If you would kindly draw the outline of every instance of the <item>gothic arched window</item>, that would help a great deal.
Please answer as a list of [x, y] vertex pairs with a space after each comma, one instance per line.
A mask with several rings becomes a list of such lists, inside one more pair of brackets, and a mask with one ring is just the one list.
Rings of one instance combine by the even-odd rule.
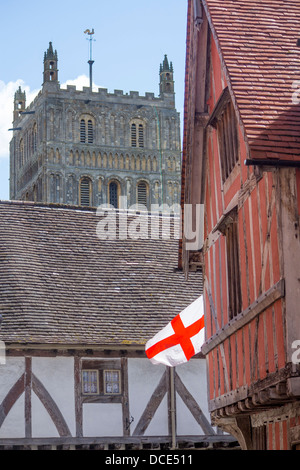
[[145, 206], [147, 209], [148, 207], [148, 186], [146, 182], [144, 181], [142, 181], [138, 183], [137, 188], [137, 204], [140, 205]]
[[119, 184], [115, 181], [111, 181], [109, 184], [109, 204], [115, 208], [118, 208], [119, 204], [118, 205], [119, 193]]
[[91, 193], [92, 183], [89, 177], [84, 177], [80, 180], [79, 191], [79, 197], [80, 205], [83, 206], [90, 206], [91, 204]]

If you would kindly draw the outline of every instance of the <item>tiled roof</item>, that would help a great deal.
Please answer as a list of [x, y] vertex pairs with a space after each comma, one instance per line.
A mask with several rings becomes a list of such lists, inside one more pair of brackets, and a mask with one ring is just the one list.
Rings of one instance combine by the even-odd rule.
[[177, 271], [178, 239], [140, 240], [100, 240], [96, 234], [96, 228], [101, 219], [94, 210], [20, 202], [0, 202], [0, 313], [3, 317], [0, 332], [0, 339], [7, 343], [90, 344], [113, 346], [131, 344], [143, 344], [177, 314], [201, 294], [199, 273], [186, 282], [183, 273]]
[[[300, 106], [297, 102], [300, 98], [299, 88], [300, 70], [300, 46], [297, 46], [297, 41], [300, 37], [300, 0], [286, 0], [282, 1], [266, 0], [202, 0], [226, 69], [230, 88], [234, 95], [236, 104], [239, 111], [251, 153], [250, 158], [277, 158], [291, 160], [300, 160]], [[297, 100], [293, 105], [293, 93]]]

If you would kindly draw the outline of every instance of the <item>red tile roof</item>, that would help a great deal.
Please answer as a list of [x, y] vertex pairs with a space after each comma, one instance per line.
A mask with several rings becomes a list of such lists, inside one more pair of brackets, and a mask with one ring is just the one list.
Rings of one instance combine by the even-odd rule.
[[[300, 46], [297, 46], [297, 41], [300, 37], [300, 0], [275, 1], [271, 0], [203, 0], [203, 4], [225, 67], [230, 88], [245, 131], [245, 137], [250, 149], [250, 158], [265, 158], [293, 160], [300, 160], [300, 94], [296, 92], [300, 87]], [[293, 104], [293, 94], [297, 102]]]

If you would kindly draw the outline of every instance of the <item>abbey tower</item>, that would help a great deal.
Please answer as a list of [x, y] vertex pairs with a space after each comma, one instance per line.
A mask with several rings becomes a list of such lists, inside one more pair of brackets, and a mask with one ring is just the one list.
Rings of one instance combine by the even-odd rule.
[[142, 204], [149, 209], [152, 204], [164, 204], [172, 205], [179, 202], [181, 169], [180, 122], [179, 114], [175, 108], [173, 66], [165, 55], [160, 68], [159, 96], [155, 98], [154, 93], [146, 93], [142, 97], [135, 90], [125, 94], [121, 89], [111, 93], [100, 87], [97, 92], [86, 86], [80, 91], [69, 85], [65, 89], [61, 88], [58, 78], [58, 55], [51, 42], [44, 56], [43, 84], [41, 91], [32, 103], [27, 107], [25, 92], [20, 88], [16, 91], [14, 102], [13, 135], [10, 145], [10, 198], [16, 200], [26, 200], [87, 206], [96, 206], [107, 203], [119, 208], [127, 200], [127, 208], [137, 203]]

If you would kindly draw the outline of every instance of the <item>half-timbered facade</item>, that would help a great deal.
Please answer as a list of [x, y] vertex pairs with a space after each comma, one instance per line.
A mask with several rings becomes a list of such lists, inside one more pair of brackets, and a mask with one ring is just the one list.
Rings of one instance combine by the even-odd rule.
[[184, 239], [178, 262], [188, 274], [197, 271], [203, 275], [205, 307], [206, 341], [202, 349], [208, 368], [209, 408], [213, 423], [234, 434], [244, 449], [295, 449], [300, 444], [300, 385], [299, 362], [300, 329], [299, 314], [300, 292], [300, 239], [299, 224], [300, 202], [300, 110], [299, 106], [300, 52], [299, 46], [300, 2], [289, 0], [282, 2], [247, 0], [188, 0], [185, 113], [183, 152], [182, 204], [204, 204], [204, 243], [191, 251]]
[[187, 283], [182, 272], [176, 270], [178, 243], [176, 218], [110, 210], [102, 213], [93, 209], [19, 201], [0, 203], [0, 258], [1, 262], [0, 305], [0, 448], [101, 449], [162, 448], [194, 446], [232, 445], [236, 440], [229, 435], [222, 435], [210, 423], [207, 405], [206, 370], [205, 359], [196, 357], [188, 363], [174, 369], [154, 365], [146, 358], [144, 344], [184, 308], [202, 294], [197, 282]]

